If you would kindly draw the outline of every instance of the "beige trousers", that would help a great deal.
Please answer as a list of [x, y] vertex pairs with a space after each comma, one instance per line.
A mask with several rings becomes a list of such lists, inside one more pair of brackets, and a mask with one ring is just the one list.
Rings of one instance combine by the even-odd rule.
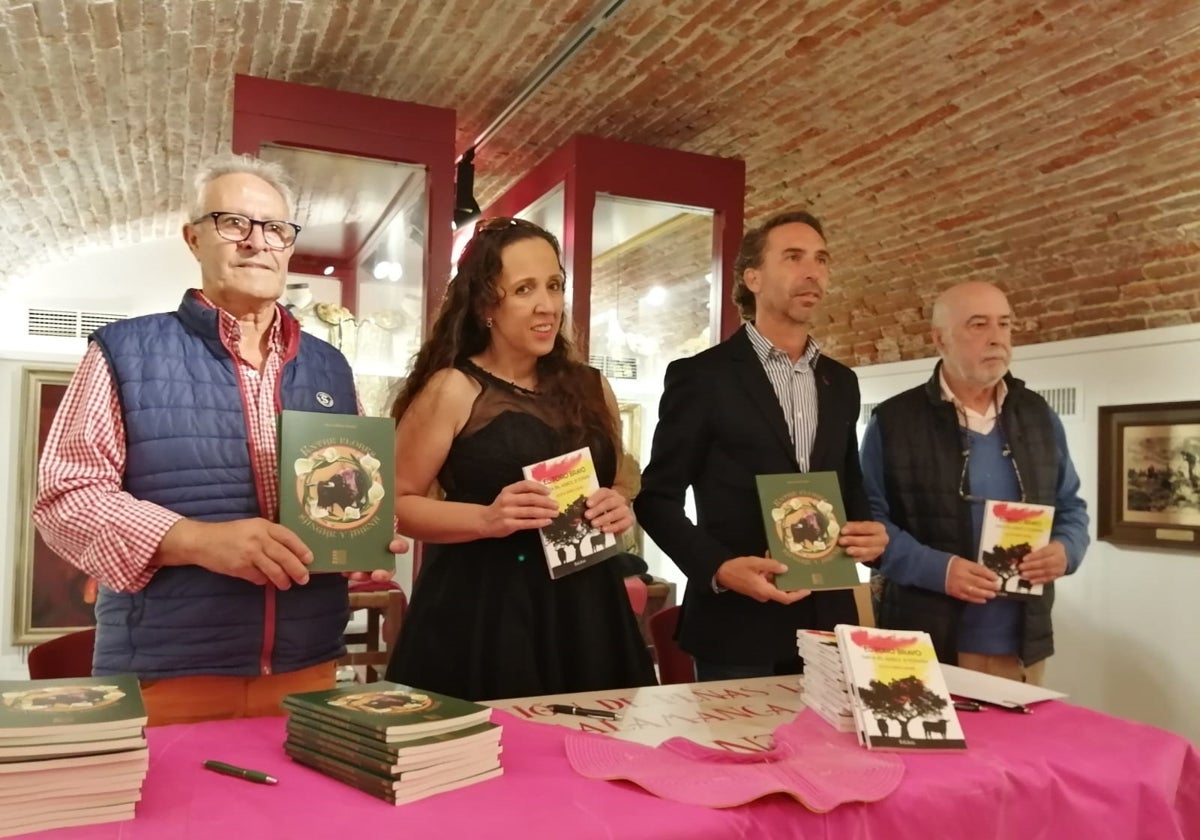
[[1044, 659], [1026, 668], [1018, 657], [1011, 655], [989, 655], [959, 652], [957, 666], [964, 668], [1038, 686], [1042, 685], [1046, 661]]

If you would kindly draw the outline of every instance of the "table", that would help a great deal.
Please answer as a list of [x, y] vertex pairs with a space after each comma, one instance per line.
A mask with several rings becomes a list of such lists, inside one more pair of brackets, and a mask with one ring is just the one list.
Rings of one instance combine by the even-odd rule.
[[[1200, 753], [1178, 736], [1055, 701], [1039, 704], [1031, 716], [992, 711], [961, 715], [970, 749], [963, 753], [905, 756], [906, 775], [898, 790], [882, 802], [842, 806], [825, 815], [811, 813], [792, 800], [778, 796], [728, 810], [711, 810], [661, 800], [628, 783], [589, 781], [572, 772], [562, 748], [570, 729], [534, 721], [562, 718], [537, 711], [549, 698], [505, 702], [513, 711], [498, 710], [493, 718], [504, 726], [504, 777], [397, 808], [290, 762], [283, 753], [284, 719], [270, 718], [173, 726], [148, 730], [152, 763], [135, 821], [26, 835], [44, 840], [196, 840], [227, 837], [341, 839], [358, 835], [463, 838], [668, 838], [746, 838], [846, 840], [934, 838], [1180, 840], [1200, 837]], [[679, 716], [653, 738], [682, 731], [749, 750], [784, 713], [735, 717], [729, 709], [784, 700], [797, 704], [790, 677], [580, 694], [579, 703], [627, 702], [620, 730], [626, 737], [654, 729], [633, 721], [673, 706]], [[277, 787], [265, 787], [201, 770], [201, 761], [214, 758], [272, 773], [281, 779]], [[727, 720], [708, 720], [703, 716], [726, 706]], [[571, 728], [595, 721], [570, 718]]]

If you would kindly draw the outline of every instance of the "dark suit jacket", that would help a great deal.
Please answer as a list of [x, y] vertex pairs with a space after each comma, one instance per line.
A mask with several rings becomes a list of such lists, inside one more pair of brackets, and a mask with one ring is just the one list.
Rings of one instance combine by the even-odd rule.
[[[721, 563], [738, 556], [765, 556], [766, 536], [754, 476], [799, 471], [783, 411], [744, 327], [726, 341], [691, 358], [674, 361], [667, 369], [650, 459], [644, 471], [634, 510], [643, 528], [688, 577], [679, 628], [680, 646], [698, 658], [722, 664], [766, 664], [796, 657], [796, 628], [831, 629], [837, 623], [858, 623], [851, 591], [819, 592], [795, 604], [760, 603], [735, 592], [713, 593], [710, 583]], [[818, 425], [808, 470], [837, 472], [849, 520], [871, 519], [858, 462], [856, 428], [861, 396], [854, 372], [837, 362], [820, 355], [814, 369], [818, 398]], [[685, 490], [692, 486], [699, 524], [693, 525], [684, 514]]]

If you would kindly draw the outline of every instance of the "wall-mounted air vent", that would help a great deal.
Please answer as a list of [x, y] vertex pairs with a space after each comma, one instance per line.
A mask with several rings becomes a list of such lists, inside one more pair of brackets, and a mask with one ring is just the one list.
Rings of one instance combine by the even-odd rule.
[[869, 421], [872, 413], [879, 404], [878, 402], [873, 402], [871, 403], [863, 403], [861, 406], [859, 421], [858, 421], [860, 425], [866, 425]]
[[617, 358], [606, 356], [593, 356], [589, 358], [590, 365], [596, 368], [609, 379], [637, 380], [637, 358]]
[[86, 338], [95, 330], [105, 325], [129, 317], [123, 314], [74, 310], [38, 309], [30, 308], [28, 312], [27, 325], [27, 334], [31, 336], [43, 336], [77, 338]]
[[1069, 418], [1080, 416], [1083, 412], [1082, 397], [1079, 387], [1071, 386], [1063, 386], [1038, 389], [1032, 389], [1038, 394], [1044, 398], [1050, 406], [1060, 417]]

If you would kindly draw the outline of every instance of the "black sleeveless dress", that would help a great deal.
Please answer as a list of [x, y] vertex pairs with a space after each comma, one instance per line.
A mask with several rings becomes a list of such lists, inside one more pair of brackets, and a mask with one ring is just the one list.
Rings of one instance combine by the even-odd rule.
[[[536, 530], [520, 530], [504, 538], [427, 546], [399, 642], [386, 673], [390, 680], [474, 701], [656, 684], [652, 663], [631, 609], [623, 579], [615, 565], [607, 561], [555, 581], [551, 579]], [[578, 448], [563, 441], [559, 423], [536, 393], [523, 390], [467, 362], [461, 369], [482, 386], [465, 428], [454, 441], [438, 479], [448, 500], [489, 505], [504, 487], [523, 478], [522, 467]], [[612, 486], [616, 456], [611, 442], [600, 437], [589, 442], [601, 486]]]

